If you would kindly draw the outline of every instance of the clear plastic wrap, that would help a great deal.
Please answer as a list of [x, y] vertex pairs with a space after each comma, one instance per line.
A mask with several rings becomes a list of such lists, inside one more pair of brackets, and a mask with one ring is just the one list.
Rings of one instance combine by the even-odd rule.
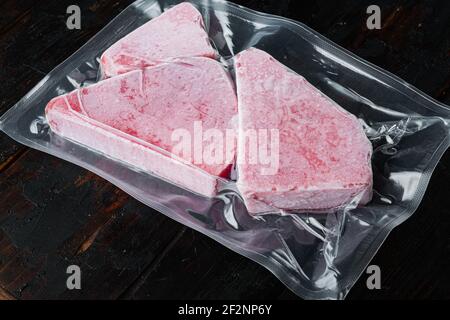
[[44, 111], [46, 105], [53, 97], [99, 81], [99, 58], [106, 49], [125, 35], [180, 1], [160, 0], [138, 0], [125, 10], [77, 52], [50, 73], [1, 118], [1, 129], [14, 139], [26, 145], [74, 163], [100, 175], [140, 201], [179, 222], [205, 234], [231, 249], [263, 265], [300, 297], [314, 299], [343, 299], [392, 229], [407, 219], [417, 208], [423, 196], [434, 168], [449, 144], [449, 109], [425, 95], [398, 78], [362, 60], [331, 42], [302, 24], [288, 19], [260, 13], [223, 1], [191, 1], [202, 13], [209, 35], [220, 55], [223, 63], [232, 69], [232, 56], [252, 46], [265, 50], [287, 66], [301, 75], [336, 102], [359, 118], [374, 148], [372, 163], [374, 179], [374, 194], [371, 203], [361, 207], [350, 205], [334, 213], [267, 214], [263, 216], [252, 216], [248, 214], [234, 182], [225, 183], [216, 198], [210, 199], [199, 196], [152, 175], [132, 168], [120, 162], [53, 134], [46, 123]]

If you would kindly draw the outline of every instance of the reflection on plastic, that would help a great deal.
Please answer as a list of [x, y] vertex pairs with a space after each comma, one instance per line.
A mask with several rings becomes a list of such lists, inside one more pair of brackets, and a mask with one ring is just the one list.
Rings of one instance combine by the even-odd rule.
[[165, 1], [139, 0], [125, 10], [75, 54], [54, 70], [1, 118], [1, 129], [19, 142], [74, 163], [94, 172], [110, 181], [140, 201], [174, 219], [207, 235], [233, 250], [265, 266], [293, 291], [304, 298], [341, 299], [345, 297], [391, 229], [409, 217], [419, 205], [434, 167], [449, 145], [449, 112], [447, 107], [436, 102], [395, 77], [359, 59], [336, 46], [305, 26], [282, 18], [257, 13], [223, 1], [192, 1], [203, 14], [207, 30], [222, 58], [222, 62], [232, 70], [232, 56], [252, 45], [266, 51], [304, 77], [322, 91], [360, 119], [373, 145], [374, 194], [373, 201], [365, 207], [356, 207], [355, 202], [333, 214], [302, 213], [294, 215], [279, 212], [259, 217], [251, 217], [247, 212], [233, 181], [221, 186], [220, 194], [214, 199], [202, 198], [156, 177], [52, 134], [43, 118], [45, 105], [51, 98], [98, 81], [99, 69], [98, 60], [104, 50], [120, 38], [180, 1]]

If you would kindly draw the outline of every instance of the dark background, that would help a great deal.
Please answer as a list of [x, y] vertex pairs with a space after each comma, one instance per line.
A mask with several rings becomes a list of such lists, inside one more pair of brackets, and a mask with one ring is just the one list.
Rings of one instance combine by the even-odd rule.
[[[20, 299], [41, 298], [77, 298], [226, 299], [297, 298], [270, 273], [260, 266], [143, 205], [101, 178], [76, 166], [40, 152], [21, 146], [1, 133], [0, 138], [0, 298]], [[412, 1], [349, 0], [339, 1], [248, 0], [236, 2], [254, 9], [299, 20], [344, 47], [373, 63], [394, 73], [438, 100], [450, 105], [450, 2], [446, 0]], [[106, 0], [1, 0], [0, 5], [0, 113], [5, 112], [51, 70], [81, 46], [132, 1]], [[382, 290], [369, 291], [366, 287], [364, 274], [349, 294], [348, 299], [413, 299], [450, 298], [450, 155], [448, 152], [437, 167], [423, 202], [413, 217], [393, 231], [372, 262], [382, 269]], [[72, 264], [79, 265], [83, 272], [83, 291], [66, 290], [66, 267]], [[373, 3], [382, 8], [382, 30], [369, 32], [366, 27], [366, 8]], [[82, 8], [82, 30], [71, 31], [66, 28], [66, 8], [73, 3]]]

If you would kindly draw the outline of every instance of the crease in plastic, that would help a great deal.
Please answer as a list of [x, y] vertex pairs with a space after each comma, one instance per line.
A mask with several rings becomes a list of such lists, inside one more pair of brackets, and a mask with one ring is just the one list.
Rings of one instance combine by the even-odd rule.
[[119, 39], [181, 0], [138, 0], [127, 8], [84, 46], [51, 72], [0, 119], [0, 128], [11, 137], [23, 144], [76, 164], [101, 176], [140, 201], [171, 218], [212, 238], [238, 253], [257, 262], [269, 270], [294, 292], [303, 298], [314, 299], [343, 299], [366, 267], [391, 230], [413, 214], [423, 197], [435, 166], [450, 145], [449, 132], [450, 111], [448, 107], [427, 96], [397, 77], [353, 55], [302, 24], [292, 20], [261, 13], [224, 1], [199, 0], [191, 1], [202, 13], [206, 28], [223, 64], [233, 73], [232, 56], [252, 45], [265, 50], [292, 70], [298, 73], [360, 120], [374, 148], [372, 163], [374, 175], [374, 200], [364, 207], [356, 207], [356, 200], [334, 214], [300, 213], [294, 215], [283, 212], [253, 217], [248, 214], [234, 182], [224, 183], [216, 198], [208, 199], [173, 185], [166, 181], [52, 134], [45, 123], [44, 108], [52, 98], [98, 81], [102, 74], [99, 65], [99, 58], [106, 49]]

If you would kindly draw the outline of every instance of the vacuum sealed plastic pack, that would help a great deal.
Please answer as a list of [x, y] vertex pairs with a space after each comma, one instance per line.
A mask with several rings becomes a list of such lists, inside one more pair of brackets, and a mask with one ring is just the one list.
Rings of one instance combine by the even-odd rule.
[[[26, 145], [74, 163], [101, 176], [140, 201], [179, 222], [207, 235], [229, 248], [263, 265], [300, 297], [312, 299], [343, 299], [361, 274], [391, 230], [412, 215], [421, 201], [434, 168], [449, 145], [449, 126], [450, 110], [394, 76], [356, 57], [300, 23], [287, 19], [257, 12], [223, 1], [189, 1], [198, 11], [183, 12], [182, 16], [161, 18], [146, 30], [160, 53], [183, 52], [168, 63], [156, 54], [149, 58], [149, 43], [140, 43], [138, 33], [131, 33], [182, 1], [138, 0], [126, 9], [84, 46], [50, 73], [0, 119], [1, 129], [14, 139]], [[182, 157], [168, 160], [166, 136], [161, 135], [178, 114], [173, 115], [162, 107], [167, 101], [180, 107], [179, 114], [186, 115], [194, 103], [209, 106], [204, 110], [197, 110], [204, 123], [225, 129], [239, 116], [239, 126], [256, 124], [255, 119], [271, 119], [281, 98], [269, 98], [275, 91], [290, 97], [294, 95], [290, 82], [308, 92], [307, 98], [320, 105], [314, 115], [323, 126], [308, 127], [308, 132], [331, 132], [329, 144], [333, 147], [333, 133], [347, 130], [350, 137], [347, 147], [330, 152], [352, 161], [352, 166], [342, 167], [343, 177], [339, 178], [332, 167], [327, 168], [338, 184], [347, 178], [358, 179], [351, 190], [313, 193], [280, 193], [275, 197], [275, 187], [307, 173], [294, 166], [303, 166], [290, 152], [296, 149], [296, 140], [290, 140], [289, 131], [283, 139], [294, 147], [281, 150], [280, 156], [288, 157], [290, 169], [301, 174], [261, 179], [249, 172], [255, 168], [239, 164], [240, 148], [233, 149], [223, 165], [194, 165]], [[137, 118], [129, 114], [123, 122], [113, 121], [115, 116], [120, 117], [127, 104], [149, 96], [162, 108], [158, 118]], [[280, 73], [281, 81], [253, 81], [262, 69]], [[180, 28], [174, 43], [165, 43], [172, 22]], [[193, 80], [170, 91], [171, 81], [183, 77]], [[117, 89], [119, 95], [111, 99], [94, 97]], [[252, 200], [270, 197], [273, 207]], [[301, 210], [286, 210], [289, 205], [308, 204]], [[154, 138], [152, 145], [142, 142], [141, 135]], [[182, 22], [190, 15], [194, 17], [195, 25]], [[252, 190], [255, 186], [265, 191], [258, 195]], [[311, 158], [312, 164], [320, 166], [316, 156]], [[334, 110], [325, 114], [320, 106]], [[252, 94], [249, 89], [266, 89]], [[335, 210], [317, 210], [333, 206]], [[252, 59], [244, 70], [247, 57]], [[212, 113], [210, 106], [220, 110]], [[265, 101], [258, 98], [269, 94]], [[198, 26], [207, 31], [204, 36]]]

